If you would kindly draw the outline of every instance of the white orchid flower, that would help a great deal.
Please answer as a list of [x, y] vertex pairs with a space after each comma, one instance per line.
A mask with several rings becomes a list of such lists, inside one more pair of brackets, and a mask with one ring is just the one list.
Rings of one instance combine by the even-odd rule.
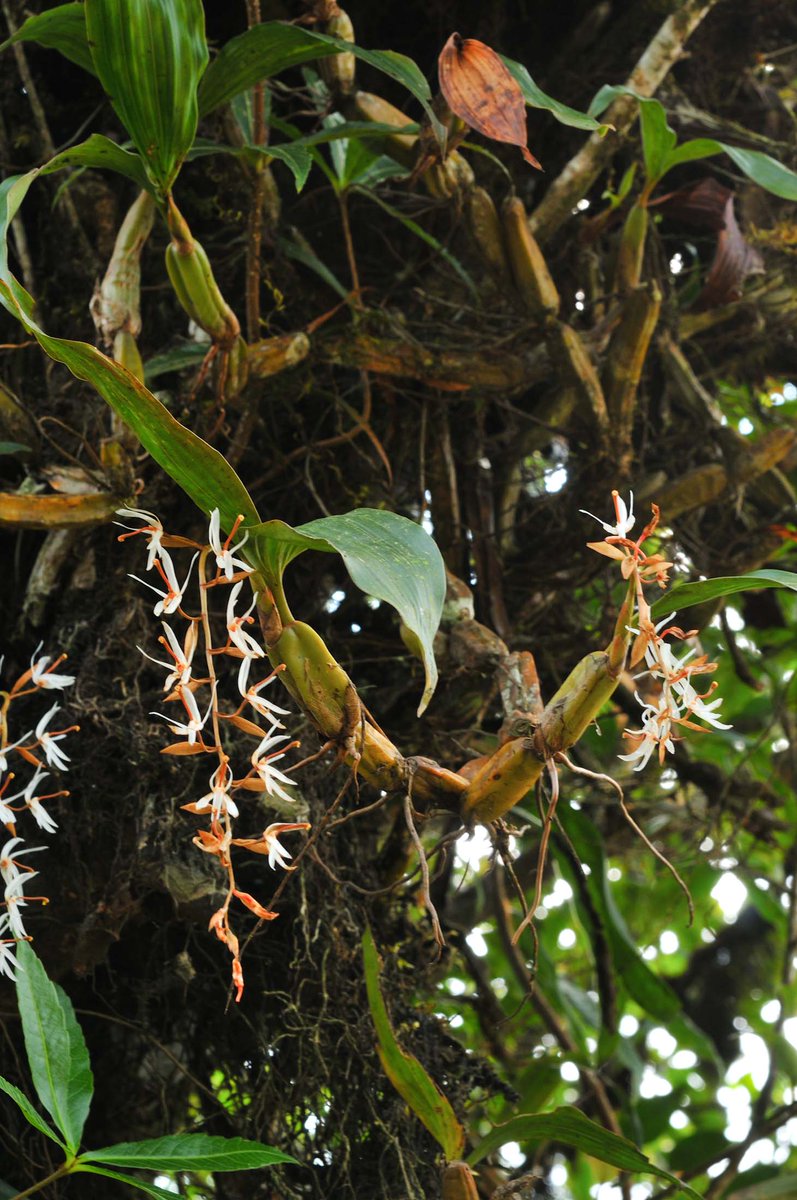
[[169, 615], [175, 612], [181, 605], [184, 593], [188, 586], [193, 568], [199, 553], [194, 554], [184, 581], [181, 586], [178, 582], [174, 565], [170, 555], [164, 549], [154, 564], [166, 586], [165, 591], [134, 575], [129, 576], [158, 594], [161, 598], [156, 604], [153, 610], [155, 616]]
[[159, 518], [154, 514], [144, 510], [122, 508], [117, 511], [117, 515], [142, 521], [143, 525], [139, 528], [132, 527], [120, 522], [114, 522], [131, 532], [119, 536], [118, 540], [122, 541], [139, 534], [150, 534], [147, 541], [148, 549], [148, 554], [146, 570], [151, 570], [158, 557], [165, 555], [162, 545], [164, 530]]
[[612, 495], [615, 509], [616, 523], [612, 525], [602, 520], [586, 510], [578, 510], [585, 515], [588, 515], [599, 523], [606, 533], [613, 536], [625, 538], [636, 522], [633, 510], [633, 492], [630, 491], [629, 508], [625, 503], [617, 491], [613, 490]]
[[265, 652], [251, 636], [243, 628], [244, 624], [253, 623], [252, 613], [256, 605], [257, 592], [254, 596], [251, 605], [242, 616], [235, 616], [235, 607], [242, 588], [244, 581], [239, 581], [232, 589], [229, 596], [226, 613], [227, 630], [230, 641], [239, 649], [244, 656], [257, 658], [265, 656]]
[[222, 544], [220, 528], [220, 513], [218, 508], [214, 508], [210, 514], [209, 531], [209, 543], [214, 553], [217, 568], [230, 582], [237, 570], [242, 570], [251, 574], [252, 568], [244, 561], [233, 557], [248, 540], [249, 535], [247, 531], [237, 545], [230, 546], [243, 517], [238, 517], [228, 538]]
[[55, 669], [67, 656], [61, 655], [48, 667], [52, 660], [52, 656], [36, 657], [42, 648], [44, 642], [40, 642], [31, 659], [31, 682], [37, 687], [45, 689], [62, 689], [73, 685], [75, 681], [75, 676], [55, 673]]

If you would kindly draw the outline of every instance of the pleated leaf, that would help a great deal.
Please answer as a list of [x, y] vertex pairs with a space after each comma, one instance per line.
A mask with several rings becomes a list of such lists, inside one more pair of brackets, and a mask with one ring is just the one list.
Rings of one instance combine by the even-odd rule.
[[96, 70], [116, 112], [143, 159], [153, 183], [164, 192], [168, 191], [193, 141], [197, 125], [197, 88], [208, 61], [201, 0], [85, 0], [87, 33]]
[[13, 36], [0, 45], [0, 51], [18, 42], [34, 42], [45, 47], [55, 49], [71, 61], [92, 74], [96, 73], [86, 33], [85, 4], [75, 1], [27, 18]]
[[255, 84], [289, 68], [339, 53], [350, 53], [397, 81], [414, 95], [424, 107], [438, 136], [444, 139], [444, 131], [431, 107], [431, 92], [427, 81], [415, 62], [405, 55], [392, 51], [373, 51], [319, 32], [280, 22], [263, 22], [227, 42], [207, 70], [199, 88], [199, 115], [205, 115]]

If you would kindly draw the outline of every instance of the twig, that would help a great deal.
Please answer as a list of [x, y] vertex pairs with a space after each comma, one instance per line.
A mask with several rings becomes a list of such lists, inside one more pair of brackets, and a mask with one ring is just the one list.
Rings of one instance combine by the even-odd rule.
[[605, 774], [593, 772], [578, 766], [571, 761], [563, 751], [556, 756], [567, 764], [569, 768], [576, 773], [609, 784], [617, 793], [621, 810], [626, 821], [640, 838], [653, 855], [661, 862], [673, 877], [684, 893], [687, 901], [689, 916], [689, 926], [693, 923], [695, 914], [694, 905], [691, 894], [687, 885], [673, 864], [656, 848], [633, 818], [625, 805], [623, 790], [616, 780]]
[[436, 943], [442, 949], [445, 945], [445, 941], [438, 915], [430, 894], [430, 882], [428, 862], [423, 845], [414, 823], [410, 787], [405, 795], [404, 800], [404, 813], [408, 830], [419, 857], [419, 863], [422, 880], [422, 897], [431, 920]]
[[543, 827], [540, 844], [537, 866], [537, 874], [534, 899], [522, 922], [515, 932], [512, 939], [513, 945], [517, 943], [524, 930], [531, 922], [541, 902], [544, 879], [544, 872], [547, 859], [547, 851], [554, 817], [559, 796], [559, 779], [555, 764], [551, 759], [546, 763], [552, 783], [552, 794], [548, 808], [543, 817]]
[[[630, 129], [637, 115], [637, 101], [630, 96], [622, 96], [613, 103], [602, 119], [614, 127], [615, 133], [602, 137], [595, 131], [583, 147], [567, 164], [555, 180], [530, 218], [531, 230], [539, 241], [547, 241], [567, 219], [578, 202], [588, 190], [617, 149], [618, 143]], [[673, 5], [674, 11], [665, 20], [635, 66], [627, 81], [627, 86], [646, 98], [652, 96], [683, 52], [684, 44], [718, 0], [686, 0], [683, 4]]]

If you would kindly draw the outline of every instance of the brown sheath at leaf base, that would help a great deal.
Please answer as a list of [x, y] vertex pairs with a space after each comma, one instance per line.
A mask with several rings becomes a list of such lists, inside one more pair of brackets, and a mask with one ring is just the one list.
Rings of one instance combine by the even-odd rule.
[[526, 161], [542, 171], [541, 165], [527, 148], [526, 105], [519, 85], [497, 54], [485, 44], [475, 39], [464, 39], [457, 33], [453, 33], [441, 52], [438, 62], [440, 88], [452, 112], [475, 130], [492, 139], [519, 146]]

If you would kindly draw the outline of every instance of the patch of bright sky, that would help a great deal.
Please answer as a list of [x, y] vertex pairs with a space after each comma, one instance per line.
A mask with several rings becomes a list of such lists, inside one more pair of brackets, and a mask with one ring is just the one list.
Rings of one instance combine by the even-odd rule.
[[571, 928], [564, 928], [559, 933], [557, 941], [557, 945], [562, 949], [569, 949], [575, 946], [577, 938], [576, 932]]
[[748, 435], [754, 431], [754, 426], [752, 421], [747, 416], [740, 419], [738, 426], [738, 432], [744, 436]]
[[525, 1156], [522, 1152], [519, 1143], [515, 1142], [507, 1142], [500, 1150], [498, 1156], [500, 1163], [508, 1169], [519, 1169], [525, 1162]]
[[717, 1089], [717, 1099], [719, 1103], [725, 1110], [727, 1123], [724, 1132], [727, 1139], [732, 1142], [742, 1142], [747, 1136], [751, 1126], [751, 1099], [750, 1094], [746, 1087], [740, 1086], [732, 1087], [724, 1086]]
[[633, 1037], [639, 1031], [639, 1022], [637, 1018], [629, 1014], [625, 1014], [621, 1019], [619, 1025], [619, 1031], [622, 1037], [627, 1038]]
[[568, 470], [563, 466], [559, 465], [551, 469], [546, 470], [544, 474], [544, 486], [546, 492], [554, 494], [560, 492], [566, 484], [568, 479]]
[[671, 930], [666, 930], [660, 935], [659, 942], [659, 947], [662, 953], [666, 955], [673, 954], [678, 951], [680, 944], [679, 938], [675, 932]]
[[657, 1053], [661, 1058], [668, 1059], [674, 1054], [677, 1048], [677, 1041], [667, 1030], [661, 1027], [655, 1027], [646, 1035], [646, 1045]]
[[472, 952], [478, 957], [485, 957], [489, 951], [483, 933], [489, 931], [490, 927], [487, 925], [477, 927], [468, 934], [466, 938], [467, 943]]
[[731, 923], [735, 921], [747, 898], [747, 889], [740, 879], [731, 871], [726, 870], [711, 891], [711, 895], [720, 908], [726, 922]]
[[169, 1176], [161, 1175], [157, 1175], [154, 1180], [154, 1184], [166, 1191], [179, 1194], [180, 1190], [179, 1183]]
[[457, 839], [455, 854], [458, 863], [465, 865], [477, 871], [482, 863], [491, 853], [492, 845], [488, 830], [483, 826], [477, 826], [470, 834], [466, 834]]

